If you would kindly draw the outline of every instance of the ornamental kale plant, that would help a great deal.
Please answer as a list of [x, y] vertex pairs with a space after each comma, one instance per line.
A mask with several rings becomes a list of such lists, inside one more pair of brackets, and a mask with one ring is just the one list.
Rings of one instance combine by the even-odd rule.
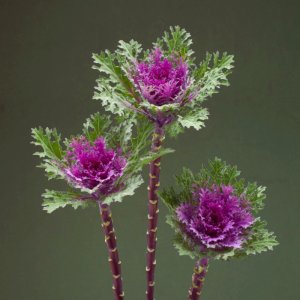
[[[32, 128], [33, 143], [42, 149], [35, 154], [43, 160], [41, 165], [49, 179], [64, 180], [67, 184], [65, 191], [46, 190], [42, 196], [44, 210], [50, 213], [59, 208], [69, 205], [76, 209], [80, 207], [84, 208], [96, 204], [99, 208], [102, 225], [109, 254], [109, 259], [113, 280], [113, 287], [115, 299], [124, 299], [124, 293], [122, 285], [121, 268], [110, 206], [114, 202], [121, 202], [123, 197], [134, 194], [135, 189], [140, 186], [143, 182], [140, 172], [143, 166], [158, 156], [171, 152], [171, 149], [164, 149], [158, 153], [148, 152], [151, 124], [146, 123], [141, 119], [137, 120], [127, 115], [114, 120], [107, 116], [97, 113], [88, 118], [84, 124], [82, 134], [66, 139], [61, 144], [61, 137], [55, 129]], [[131, 129], [133, 125], [138, 123], [137, 129], [134, 136]]]
[[[217, 52], [212, 54], [207, 53], [205, 59], [197, 65], [191, 48], [192, 42], [190, 34], [179, 27], [170, 27], [170, 32], [165, 32], [162, 38], [157, 39], [152, 49], [142, 50], [142, 45], [133, 40], [128, 42], [120, 41], [117, 50], [113, 53], [107, 50], [93, 56], [95, 64], [94, 68], [101, 72], [97, 84], [94, 99], [100, 100], [103, 107], [108, 111], [114, 114], [121, 115], [130, 111], [146, 117], [154, 126], [152, 137], [151, 151], [155, 152], [160, 151], [165, 135], [176, 136], [186, 128], [194, 127], [197, 131], [204, 126], [203, 121], [208, 118], [208, 111], [202, 107], [203, 101], [217, 92], [220, 87], [229, 85], [227, 78], [233, 67], [233, 56], [226, 53], [221, 55]], [[146, 264], [147, 280], [147, 287], [146, 294], [148, 300], [154, 300], [154, 295], [156, 257], [156, 250], [158, 210], [158, 198], [157, 191], [160, 185], [160, 170], [161, 166], [160, 157], [150, 162], [148, 196], [147, 260]]]
[[208, 167], [202, 167], [199, 173], [194, 174], [188, 169], [184, 169], [182, 173], [176, 177], [177, 188], [170, 187], [161, 192], [161, 197], [170, 210], [167, 221], [175, 231], [174, 245], [178, 250], [180, 255], [187, 255], [196, 260], [192, 281], [192, 285], [189, 291], [189, 299], [194, 300], [199, 299], [210, 259], [219, 259], [226, 260], [236, 257], [241, 257], [273, 249], [277, 244], [274, 234], [266, 229], [266, 222], [260, 219], [258, 213], [263, 207], [263, 202], [266, 198], [265, 187], [259, 186], [255, 183], [248, 183], [240, 177], [240, 171], [217, 158], [209, 162]]
[[[46, 190], [43, 196], [43, 208], [50, 213], [61, 207], [70, 206], [74, 208], [98, 205], [102, 224], [109, 255], [109, 259], [113, 280], [113, 293], [116, 300], [124, 299], [120, 263], [110, 205], [114, 202], [121, 202], [124, 196], [134, 195], [135, 190], [144, 182], [140, 174], [144, 165], [149, 164], [147, 245], [146, 264], [146, 300], [154, 300], [157, 234], [161, 157], [174, 151], [163, 147], [163, 142], [166, 137], [176, 137], [187, 128], [202, 129], [209, 113], [203, 105], [204, 101], [219, 91], [222, 86], [229, 86], [228, 77], [232, 71], [234, 59], [232, 55], [215, 53], [206, 53], [205, 57], [200, 63], [196, 63], [193, 50], [191, 36], [185, 29], [174, 26], [154, 42], [152, 48], [143, 50], [141, 44], [133, 40], [128, 42], [120, 41], [117, 49], [113, 52], [106, 50], [98, 54], [93, 54], [94, 68], [99, 71], [100, 75], [96, 82], [94, 99], [99, 101], [106, 114], [95, 113], [84, 123], [82, 133], [61, 141], [61, 137], [55, 129], [36, 128], [32, 130], [33, 143], [42, 149], [36, 153], [42, 160], [42, 165], [49, 179], [65, 180], [67, 189], [63, 191]], [[238, 178], [239, 173], [236, 169], [217, 159], [209, 163], [209, 168], [202, 168], [199, 174], [194, 175], [188, 169], [184, 169], [182, 175], [176, 177], [179, 189], [169, 188], [160, 193], [161, 197], [170, 209], [168, 222], [176, 231], [175, 245], [181, 254], [186, 254], [195, 259], [196, 263], [192, 286], [189, 292], [189, 299], [198, 299], [210, 260], [215, 259], [226, 259], [261, 252], [271, 248], [277, 243], [273, 234], [265, 230], [265, 224], [256, 214], [262, 207], [265, 189], [254, 184], [247, 184]]]

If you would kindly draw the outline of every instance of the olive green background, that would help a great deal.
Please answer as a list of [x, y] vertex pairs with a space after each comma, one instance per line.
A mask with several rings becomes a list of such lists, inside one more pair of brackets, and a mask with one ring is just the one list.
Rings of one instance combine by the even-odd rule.
[[[92, 68], [91, 53], [107, 48], [113, 50], [120, 39], [128, 40], [134, 38], [150, 48], [152, 41], [171, 25], [181, 25], [191, 32], [194, 42], [194, 49], [199, 60], [204, 56], [205, 51], [227, 51], [235, 55], [236, 66], [230, 78], [231, 86], [205, 103], [211, 114], [205, 128], [199, 132], [188, 130], [176, 140], [167, 140], [167, 145], [176, 149], [176, 153], [165, 157], [162, 162], [162, 187], [173, 183], [172, 176], [186, 166], [196, 170], [210, 158], [217, 156], [238, 165], [246, 179], [268, 186], [267, 204], [263, 214], [269, 224], [269, 228], [277, 233], [280, 244], [275, 251], [238, 261], [211, 263], [203, 295], [205, 300], [270, 299], [300, 299], [299, 282], [299, 154], [300, 104], [296, 94], [299, 83], [299, 1], [217, 1], [211, 0], [183, 1], [91, 1], [49, 1], [6, 1], [0, 0], [0, 157], [1, 161], [0, 252], [0, 298], [4, 300], [51, 300], [103, 300], [112, 299], [110, 274], [107, 262], [107, 255], [96, 209], [79, 210], [61, 209], [51, 215], [42, 212], [40, 195], [45, 188], [58, 187], [56, 183], [47, 181], [41, 169], [34, 168], [39, 160], [31, 154], [36, 149], [30, 144], [30, 128], [38, 125], [58, 128], [65, 136], [80, 131], [83, 120], [91, 113], [100, 109], [100, 103], [92, 100], [94, 82], [98, 74]], [[145, 271], [146, 184], [132, 198], [128, 198], [121, 204], [113, 205], [113, 212], [123, 266], [124, 284], [128, 300], [144, 300]], [[188, 257], [179, 257], [171, 244], [172, 232], [164, 222], [166, 211], [161, 205], [158, 245], [156, 300], [185, 300], [190, 282], [193, 263]]]

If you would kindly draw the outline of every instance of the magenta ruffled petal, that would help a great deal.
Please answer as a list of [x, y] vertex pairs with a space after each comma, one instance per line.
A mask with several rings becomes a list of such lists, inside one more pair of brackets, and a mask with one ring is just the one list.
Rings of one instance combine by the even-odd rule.
[[162, 52], [158, 47], [150, 53], [149, 60], [138, 63], [136, 63], [133, 78], [135, 84], [144, 98], [152, 104], [159, 106], [166, 104], [182, 102], [183, 95], [189, 84], [190, 80], [188, 76], [188, 66], [181, 58], [177, 58], [174, 54], [167, 58], [163, 56]]
[[221, 187], [213, 186], [210, 188], [197, 188], [193, 195], [194, 198], [192, 203], [185, 203], [179, 206], [176, 210], [177, 218], [183, 226], [185, 232], [195, 243], [205, 247], [220, 250], [228, 248], [240, 248], [245, 240], [246, 231], [254, 222], [254, 218], [251, 213], [249, 205], [244, 199], [239, 197], [234, 194], [234, 187], [223, 185]]
[[64, 168], [64, 173], [71, 183], [84, 188], [91, 189], [97, 188], [98, 192], [103, 195], [107, 194], [114, 189], [114, 183], [123, 175], [123, 171], [126, 166], [127, 162], [125, 158], [119, 155], [121, 153], [119, 149], [117, 154], [113, 149], [107, 149], [106, 146], [105, 139], [102, 137], [97, 138], [92, 145], [84, 136], [71, 141], [69, 150], [66, 156], [67, 167]]

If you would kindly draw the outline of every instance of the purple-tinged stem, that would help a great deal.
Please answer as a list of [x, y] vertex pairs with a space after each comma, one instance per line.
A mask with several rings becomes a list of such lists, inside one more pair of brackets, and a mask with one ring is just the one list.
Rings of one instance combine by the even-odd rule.
[[196, 262], [196, 264], [194, 268], [194, 272], [192, 278], [192, 285], [190, 289], [189, 290], [189, 300], [199, 300], [202, 290], [206, 274], [208, 270], [209, 259], [205, 257], [200, 260]]
[[98, 202], [102, 224], [103, 229], [105, 237], [105, 241], [108, 249], [109, 255], [108, 261], [109, 261], [113, 279], [113, 284], [112, 288], [114, 292], [115, 300], [124, 300], [124, 294], [122, 286], [121, 267], [121, 261], [119, 260], [119, 256], [117, 246], [115, 233], [113, 225], [112, 216], [109, 205], [103, 204], [100, 200]]
[[[146, 294], [147, 300], [154, 300], [154, 290], [155, 280], [154, 282], [156, 261], [155, 259], [157, 239], [157, 235], [158, 207], [158, 198], [157, 191], [159, 187], [160, 183], [159, 179], [160, 173], [160, 157], [150, 163], [149, 183], [148, 190], [148, 219], [147, 242], [147, 262], [146, 266], [147, 280], [147, 287]], [[151, 151], [156, 152], [160, 150], [162, 143], [164, 139], [164, 132], [163, 127], [156, 124], [152, 139], [152, 144]]]

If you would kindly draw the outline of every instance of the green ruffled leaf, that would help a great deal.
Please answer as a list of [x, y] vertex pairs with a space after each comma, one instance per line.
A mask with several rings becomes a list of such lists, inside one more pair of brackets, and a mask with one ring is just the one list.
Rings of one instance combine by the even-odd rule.
[[42, 194], [43, 200], [42, 207], [43, 205], [43, 210], [47, 211], [47, 213], [51, 213], [59, 208], [63, 208], [67, 206], [71, 206], [75, 209], [79, 208], [77, 207], [85, 208], [90, 204], [86, 201], [80, 200], [82, 196], [78, 193], [73, 192], [57, 191], [45, 189], [45, 193]]
[[254, 224], [251, 230], [252, 230], [252, 234], [247, 242], [243, 248], [245, 250], [240, 254], [243, 255], [258, 254], [269, 250], [273, 250], [273, 248], [279, 244], [276, 239], [276, 237], [273, 232], [269, 232], [266, 227], [267, 223], [259, 218], [258, 218]]
[[[170, 210], [174, 209], [181, 204], [180, 199], [178, 195], [178, 194], [173, 187], [168, 187], [170, 188], [166, 188], [162, 191], [158, 191], [158, 194], [160, 198], [164, 203]], [[169, 222], [168, 224], [170, 224]]]
[[220, 56], [219, 52], [212, 53], [214, 54], [207, 53], [204, 61], [200, 64], [199, 68], [195, 69], [193, 73], [193, 76], [197, 85], [200, 86], [200, 91], [198, 97], [191, 103], [194, 105], [205, 100], [207, 98], [218, 92], [219, 88], [222, 86], [229, 86], [228, 76], [230, 75], [233, 67], [234, 59], [234, 55], [229, 55], [225, 52]]
[[238, 257], [235, 250], [235, 249], [232, 249], [232, 248], [225, 251], [219, 253], [217, 252], [210, 251], [209, 254], [212, 257], [216, 260], [222, 260], [226, 261], [234, 257]]
[[158, 106], [153, 104], [149, 102], [144, 102], [140, 104], [149, 111], [155, 114], [159, 112], [159, 113], [166, 112], [166, 113], [175, 112], [180, 108], [180, 104], [179, 103], [175, 103], [165, 104], [161, 106]]
[[168, 135], [173, 138], [176, 138], [179, 134], [184, 132], [184, 130], [182, 126], [177, 122], [174, 122], [166, 126], [166, 131], [167, 135]]
[[140, 165], [141, 167], [163, 156], [174, 152], [176, 150], [169, 148], [162, 148], [162, 149], [156, 152], [152, 152], [150, 151], [147, 155], [140, 158]]
[[117, 124], [115, 127], [111, 128], [109, 133], [106, 134], [110, 136], [112, 143], [113, 148], [121, 147], [123, 151], [128, 151], [128, 148], [132, 148], [130, 145], [131, 141], [133, 137], [134, 126], [138, 125], [137, 124], [137, 117], [135, 114], [131, 114], [127, 112], [122, 117], [118, 117], [116, 118]]
[[165, 31], [162, 38], [158, 38], [154, 46], [158, 47], [165, 50], [166, 54], [171, 55], [169, 54], [178, 53], [180, 57], [181, 57], [190, 64], [192, 64], [194, 60], [193, 56], [194, 52], [191, 48], [192, 43], [193, 44], [190, 33], [188, 33], [185, 29], [181, 28], [178, 26], [173, 27], [171, 26], [169, 31]]
[[247, 199], [250, 199], [252, 208], [256, 213], [264, 208], [264, 201], [266, 198], [266, 193], [265, 195], [266, 187], [262, 186], [258, 186], [256, 182], [253, 183], [248, 183], [248, 184], [244, 190], [244, 193]]
[[188, 128], [192, 127], [197, 130], [200, 130], [203, 126], [204, 128], [205, 124], [203, 121], [208, 119], [208, 116], [209, 114], [206, 108], [202, 108], [204, 109], [194, 110], [192, 110], [184, 116], [178, 116], [178, 121], [182, 127], [184, 127]]
[[124, 184], [125, 184], [125, 188], [115, 193], [111, 194], [103, 199], [103, 203], [108, 204], [110, 204], [114, 202], [122, 202], [123, 198], [126, 196], [130, 196], [134, 195], [135, 190], [144, 182], [141, 176], [139, 175], [137, 176], [133, 176], [128, 179], [127, 180]]
[[279, 244], [273, 232], [268, 231], [266, 227], [267, 223], [259, 218], [257, 218], [255, 222], [251, 228], [251, 232], [249, 237], [247, 241], [241, 249], [230, 249], [226, 251], [220, 253], [216, 253], [211, 251], [211, 255], [213, 255], [215, 259], [226, 260], [235, 257], [239, 258], [244, 257], [250, 255], [260, 254], [260, 253], [273, 250], [273, 248]]
[[[240, 185], [240, 181], [238, 177], [240, 176], [241, 172], [234, 166], [229, 165], [224, 161], [218, 158], [213, 159], [215, 160], [210, 160], [207, 167], [203, 167], [200, 171], [196, 176], [197, 182], [201, 185], [208, 185], [215, 184], [222, 185], [220, 184], [231, 185], [236, 186], [236, 184]], [[242, 184], [244, 181], [242, 179]]]
[[[123, 57], [127, 60], [132, 62], [136, 61], [135, 60], [142, 51], [142, 45], [140, 44], [136, 41], [132, 39], [128, 42], [125, 42], [122, 40], [119, 41], [118, 49], [116, 51], [117, 55]], [[120, 59], [119, 57], [119, 61], [120, 63]]]
[[56, 129], [52, 129], [46, 128], [45, 130], [41, 127], [37, 128], [32, 128], [32, 136], [34, 140], [32, 143], [33, 144], [42, 148], [42, 150], [35, 153], [33, 154], [39, 156], [40, 158], [61, 159], [63, 156], [63, 151], [60, 144], [61, 138]]
[[97, 100], [101, 100], [101, 103], [105, 110], [114, 114], [116, 114], [122, 116], [128, 109], [127, 105], [128, 105], [127, 99], [122, 95], [116, 91], [115, 87], [111, 86], [104, 78], [100, 78], [97, 82], [98, 84], [95, 88], [96, 90], [94, 94], [93, 99]]
[[194, 259], [198, 256], [191, 248], [189, 244], [183, 237], [181, 234], [176, 234], [173, 242], [174, 246], [178, 252], [179, 255], [182, 256], [188, 256], [192, 259]]
[[98, 54], [93, 54], [93, 57], [95, 65], [92, 67], [101, 73], [101, 77], [97, 81], [96, 91], [93, 98], [96, 100], [101, 100], [103, 106], [105, 110], [118, 115], [122, 116], [132, 105], [133, 96], [132, 91], [132, 85], [119, 64], [117, 59], [118, 55], [107, 50]]
[[44, 162], [37, 166], [44, 169], [46, 174], [49, 180], [54, 179], [64, 179], [64, 174], [60, 168], [53, 162], [52, 162], [49, 160], [44, 160]]
[[92, 57], [94, 61], [95, 65], [94, 64], [93, 68], [98, 70], [98, 71], [108, 75], [108, 80], [113, 83], [118, 83], [123, 82], [124, 78], [124, 76], [121, 69], [117, 64], [115, 60], [116, 59], [115, 54], [110, 52], [111, 51], [105, 50], [107, 51], [104, 51], [99, 54], [93, 54]]
[[98, 112], [89, 117], [83, 125], [83, 134], [87, 137], [89, 141], [94, 142], [98, 137], [103, 136], [104, 136], [110, 127], [112, 123], [112, 122], [109, 116], [101, 114]]
[[44, 168], [48, 179], [63, 179], [63, 174], [59, 167], [58, 168], [57, 162], [61, 160], [64, 156], [64, 152], [61, 146], [60, 141], [61, 143], [61, 138], [56, 129], [52, 129], [46, 128], [45, 130], [40, 127], [38, 128], [32, 128], [32, 135], [33, 139], [32, 144], [33, 144], [41, 148], [40, 150], [34, 153], [34, 155], [38, 156], [42, 159], [42, 163], [38, 167]]

